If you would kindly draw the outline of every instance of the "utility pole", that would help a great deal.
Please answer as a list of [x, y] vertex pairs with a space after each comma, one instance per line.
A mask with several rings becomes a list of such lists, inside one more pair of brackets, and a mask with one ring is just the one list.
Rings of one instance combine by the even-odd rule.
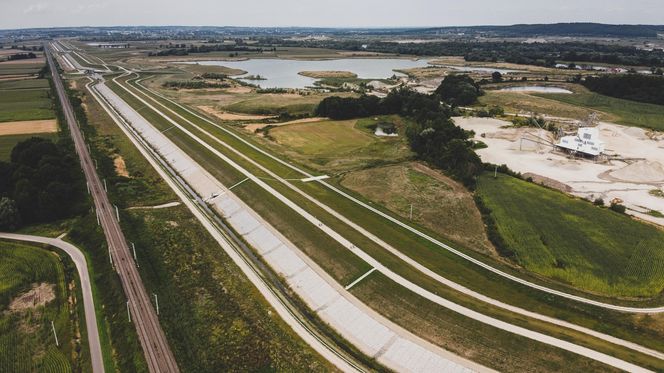
[[498, 166], [496, 164], [494, 172], [494, 179], [497, 178], [497, 170]]
[[413, 205], [411, 202], [410, 207], [410, 216], [409, 214], [410, 218], [408, 219], [412, 220], [413, 210]]
[[99, 227], [100, 223], [99, 214], [97, 210], [95, 210], [95, 213], [98, 225]]
[[107, 187], [106, 179], [103, 179], [104, 187], [105, 192], [108, 192]]
[[115, 209], [116, 213], [116, 217], [118, 222], [120, 222], [119, 213], [118, 207], [115, 205], [113, 205]]
[[88, 194], [90, 194], [90, 191], [89, 182], [86, 181], [86, 186]]
[[159, 315], [159, 307], [158, 298], [156, 293], [153, 293], [155, 299], [156, 311], [157, 315]]
[[133, 256], [137, 267], [140, 267], [140, 265], [138, 264], [136, 252], [135, 246], [133, 242], [131, 242], [131, 244], [133, 252]]
[[95, 163], [95, 169], [98, 169], [98, 164], [96, 159], [94, 159]]
[[129, 301], [126, 302], [128, 317], [130, 324], [131, 322], [131, 316], [129, 306]]
[[59, 342], [58, 340], [56, 331], [54, 326], [54, 322], [52, 320], [51, 322], [52, 330], [55, 338], [56, 346], [60, 347], [59, 346]]

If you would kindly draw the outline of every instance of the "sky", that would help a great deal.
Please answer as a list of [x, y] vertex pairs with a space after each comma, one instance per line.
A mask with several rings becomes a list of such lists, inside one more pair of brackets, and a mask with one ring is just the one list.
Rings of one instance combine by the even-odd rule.
[[327, 27], [391, 27], [481, 25], [506, 25], [520, 23], [589, 22], [620, 24], [664, 24], [664, 0], [421, 0], [179, 0], [0, 0], [0, 29], [65, 26], [165, 25], [218, 26], [304, 26]]

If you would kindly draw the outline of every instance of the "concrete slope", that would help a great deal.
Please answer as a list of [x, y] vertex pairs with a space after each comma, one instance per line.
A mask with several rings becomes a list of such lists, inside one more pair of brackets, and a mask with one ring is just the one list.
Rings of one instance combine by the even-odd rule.
[[4, 239], [22, 241], [45, 244], [58, 248], [67, 254], [75, 264], [79, 276], [83, 301], [87, 333], [92, 367], [94, 373], [104, 373], [103, 359], [94, 305], [94, 299], [91, 287], [91, 283], [85, 256], [77, 247], [60, 239], [45, 237], [28, 235], [5, 233], [0, 233], [0, 238]]
[[220, 215], [224, 216], [230, 225], [251, 244], [267, 263], [277, 272], [283, 276], [294, 291], [323, 319], [366, 354], [392, 369], [400, 371], [426, 372], [433, 371], [491, 371], [486, 368], [452, 354], [416, 336], [388, 320], [366, 306], [337, 283], [318, 266], [238, 198], [227, 188], [206, 171], [106, 86], [99, 85], [95, 88], [110, 104], [114, 106], [149, 145], [155, 149], [196, 192], [200, 196], [219, 195], [208, 202]]

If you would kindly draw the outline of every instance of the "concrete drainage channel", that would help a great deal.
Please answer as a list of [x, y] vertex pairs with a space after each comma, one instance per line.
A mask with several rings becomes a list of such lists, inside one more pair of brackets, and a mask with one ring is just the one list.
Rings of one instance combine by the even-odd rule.
[[[167, 155], [169, 166], [161, 160], [161, 167], [168, 167], [182, 185], [187, 185], [184, 179], [196, 181], [196, 185], [186, 186], [190, 195], [210, 195], [221, 190], [224, 194], [207, 202], [225, 217], [231, 226], [256, 248], [266, 262], [270, 264], [304, 300], [311, 309], [317, 310], [318, 316], [333, 325], [342, 336], [349, 340], [365, 353], [393, 369], [415, 371], [447, 370], [458, 371], [471, 370], [488, 371], [484, 367], [453, 355], [425, 341], [392, 323], [361, 303], [332, 279], [328, 275], [249, 208], [164, 136], [130, 108], [107, 87], [102, 85], [93, 88], [109, 104], [125, 118], [129, 117], [132, 134], [154, 147], [152, 157], [157, 153]], [[207, 217], [215, 216], [200, 198], [196, 197], [198, 204], [197, 209], [204, 209]], [[251, 255], [252, 251], [245, 246], [242, 251]], [[216, 217], [216, 224], [224, 223]]]

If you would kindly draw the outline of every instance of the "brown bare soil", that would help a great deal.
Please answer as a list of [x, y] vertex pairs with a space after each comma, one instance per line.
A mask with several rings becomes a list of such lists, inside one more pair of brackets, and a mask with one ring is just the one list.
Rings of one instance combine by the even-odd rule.
[[39, 284], [33, 284], [32, 289], [12, 300], [9, 306], [9, 312], [18, 312], [39, 307], [44, 305], [54, 300], [55, 298], [55, 284], [41, 283]]
[[307, 123], [317, 122], [327, 120], [327, 118], [319, 117], [312, 117], [310, 118], [305, 118], [286, 122], [276, 123], [255, 123], [249, 124], [244, 126], [244, 129], [248, 131], [253, 133], [260, 129], [261, 129], [267, 126], [272, 126], [274, 127], [279, 126], [283, 126], [292, 124]]
[[240, 114], [223, 111], [210, 106], [196, 106], [200, 109], [209, 114], [213, 115], [222, 120], [260, 120], [272, 118], [272, 116], [258, 115]]
[[125, 177], [129, 177], [129, 173], [128, 173], [124, 159], [119, 155], [114, 158], [114, 163], [115, 171], [117, 175]]
[[39, 120], [21, 121], [0, 123], [0, 136], [7, 135], [34, 134], [39, 133], [53, 133], [58, 131], [57, 121], [53, 118], [48, 120]]
[[326, 78], [356, 78], [358, 75], [349, 71], [302, 71], [297, 74], [304, 76], [317, 79]]

